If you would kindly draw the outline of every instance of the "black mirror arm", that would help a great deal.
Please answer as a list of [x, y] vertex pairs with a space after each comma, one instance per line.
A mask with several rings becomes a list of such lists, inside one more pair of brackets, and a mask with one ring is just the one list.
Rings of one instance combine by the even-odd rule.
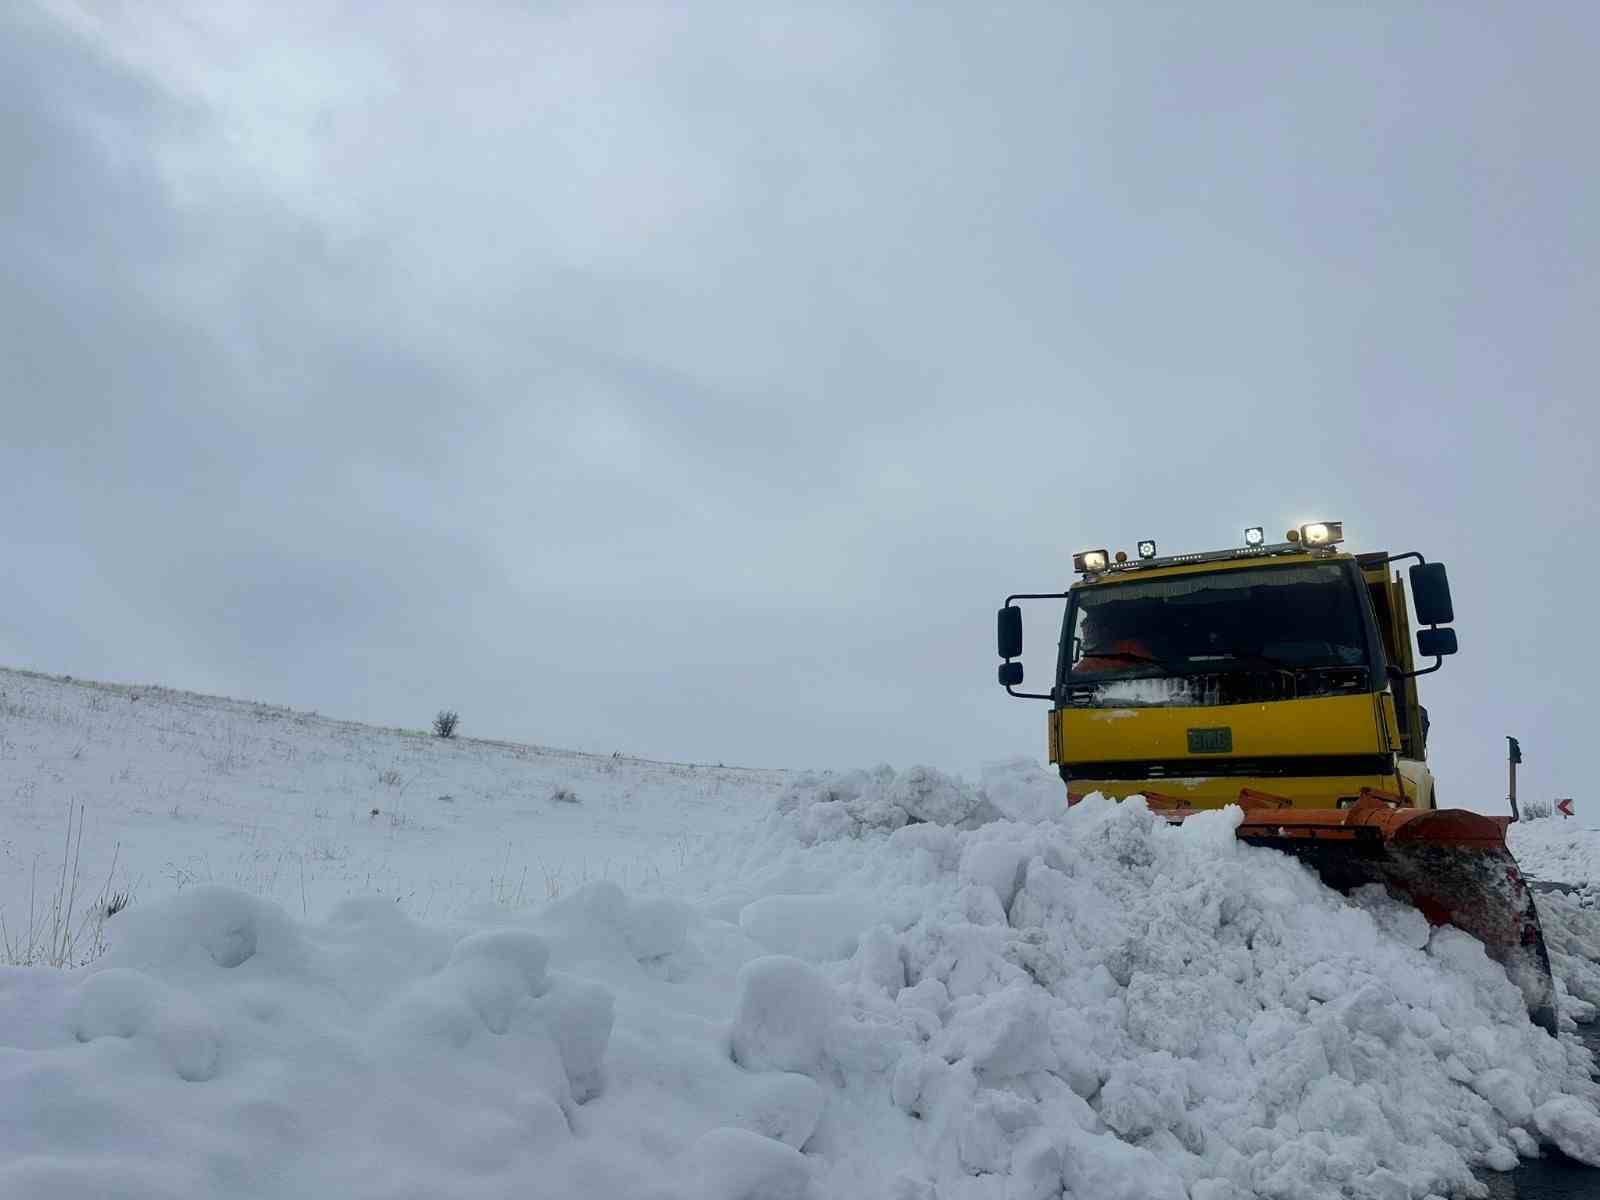
[[1008, 695], [1019, 698], [1024, 698], [1050, 700], [1055, 700], [1055, 695], [1047, 693], [1037, 693], [1021, 692], [1016, 690], [1010, 685], [1005, 685], [1005, 690]]
[[1443, 662], [1443, 656], [1435, 656], [1435, 661], [1432, 666], [1407, 672], [1401, 671], [1392, 664], [1387, 664], [1387, 669], [1390, 676], [1396, 679], [1409, 679], [1432, 673], [1441, 669]]
[[[1005, 603], [1006, 607], [1010, 607], [1018, 600], [1029, 599], [1066, 599], [1070, 593], [1066, 592], [1060, 593], [1027, 593], [1013, 594], [1006, 597]], [[1052, 693], [1036, 693], [1016, 691], [1013, 685], [1003, 685], [1008, 695], [1018, 698], [1039, 699], [1054, 701], [1057, 697]]]

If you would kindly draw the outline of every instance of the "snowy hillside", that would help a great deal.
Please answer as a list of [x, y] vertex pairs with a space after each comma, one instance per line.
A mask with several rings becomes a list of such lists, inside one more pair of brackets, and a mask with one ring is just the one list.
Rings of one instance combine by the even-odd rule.
[[[70, 947], [74, 969], [0, 967], [0, 1197], [624, 1197], [663, 1200], [1375, 1197], [1482, 1194], [1472, 1169], [1506, 1169], [1550, 1143], [1600, 1165], [1593, 1059], [1569, 1033], [1553, 1040], [1527, 1021], [1520, 995], [1475, 942], [1374, 894], [1347, 902], [1285, 857], [1237, 843], [1228, 811], [1170, 827], [1135, 802], [1060, 808], [1060, 781], [1028, 762], [994, 767], [977, 786], [921, 769], [802, 774], [660, 764], [373, 729], [230, 701], [0, 673], [0, 906], [10, 947]], [[1569, 1024], [1600, 1002], [1600, 916], [1559, 896], [1546, 909]], [[80, 881], [65, 939], [55, 914], [69, 809], [83, 820], [64, 861]], [[130, 891], [132, 902], [98, 928], [95, 904]]]
[[277, 708], [154, 688], [88, 684], [0, 670], [0, 908], [15, 938], [33, 884], [37, 911], [59, 872], [69, 808], [83, 807], [81, 879], [92, 891], [129, 891], [140, 900], [201, 883], [224, 884], [276, 902], [300, 917], [326, 915], [334, 902], [352, 895], [384, 895], [418, 918], [449, 917], [483, 902], [522, 908], [595, 878], [645, 888], [681, 865], [693, 844], [707, 834], [746, 823], [779, 793], [781, 773], [666, 764], [370, 727]]

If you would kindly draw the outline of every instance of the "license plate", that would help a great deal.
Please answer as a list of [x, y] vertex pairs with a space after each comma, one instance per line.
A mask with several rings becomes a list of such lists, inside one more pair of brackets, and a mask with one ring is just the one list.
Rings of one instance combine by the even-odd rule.
[[1216, 728], [1191, 728], [1187, 730], [1188, 750], [1190, 754], [1211, 753], [1226, 753], [1232, 751], [1231, 727], [1218, 727]]

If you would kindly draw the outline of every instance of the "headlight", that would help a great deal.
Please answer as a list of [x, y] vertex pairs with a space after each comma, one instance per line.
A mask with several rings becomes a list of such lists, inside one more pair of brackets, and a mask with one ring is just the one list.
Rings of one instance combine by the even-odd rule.
[[1254, 547], [1264, 545], [1264, 527], [1249, 527], [1244, 530], [1244, 537], [1245, 545], [1249, 547]]
[[1300, 542], [1306, 546], [1330, 546], [1343, 541], [1342, 522], [1311, 522], [1299, 527]]
[[1108, 552], [1103, 549], [1080, 552], [1073, 556], [1073, 568], [1075, 572], [1086, 573], [1104, 571], [1107, 567], [1109, 560]]

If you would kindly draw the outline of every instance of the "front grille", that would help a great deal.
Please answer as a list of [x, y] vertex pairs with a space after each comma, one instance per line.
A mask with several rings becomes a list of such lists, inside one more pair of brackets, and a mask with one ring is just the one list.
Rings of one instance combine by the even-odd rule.
[[1066, 779], [1117, 780], [1148, 780], [1178, 777], [1283, 777], [1388, 776], [1394, 773], [1394, 756], [1386, 754], [1368, 755], [1274, 756], [1065, 762], [1060, 767]]
[[[1248, 671], [1177, 676], [1143, 676], [1087, 682], [1069, 682], [1057, 690], [1058, 702], [1064, 707], [1167, 707], [1218, 706], [1354, 694], [1371, 690], [1369, 670], [1365, 667], [1328, 667], [1273, 671]], [[1117, 699], [1116, 684], [1154, 684], [1164, 692], [1159, 700]]]

